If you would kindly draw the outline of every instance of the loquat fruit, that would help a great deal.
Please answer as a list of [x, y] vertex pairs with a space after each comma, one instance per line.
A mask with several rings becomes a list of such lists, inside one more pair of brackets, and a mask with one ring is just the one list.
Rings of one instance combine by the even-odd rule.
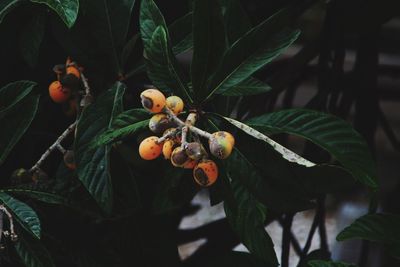
[[62, 85], [59, 81], [55, 81], [51, 83], [49, 87], [49, 94], [52, 100], [57, 103], [61, 103], [66, 102], [69, 98], [71, 94], [71, 92], [69, 89], [65, 88], [64, 89]]
[[183, 167], [187, 162], [191, 160], [184, 149], [183, 148], [179, 146], [174, 149], [171, 155], [171, 162], [173, 166], [178, 167]]
[[70, 74], [74, 75], [76, 78], [80, 79], [81, 75], [79, 69], [74, 66], [70, 66], [66, 68], [66, 73], [67, 75]]
[[158, 114], [153, 115], [149, 122], [149, 128], [152, 132], [156, 133], [160, 133], [163, 132], [172, 126], [173, 126], [173, 123], [169, 120], [167, 115], [162, 113], [158, 113]]
[[156, 158], [161, 154], [163, 145], [162, 143], [158, 143], [158, 137], [156, 136], [150, 136], [142, 141], [139, 146], [139, 153], [142, 159], [148, 160], [152, 160]]
[[165, 97], [162, 92], [156, 89], [146, 89], [148, 90], [143, 91], [140, 96], [141, 97], [141, 101], [144, 108], [153, 113], [157, 113], [161, 112], [164, 107], [165, 107], [166, 101]]
[[211, 154], [220, 159], [226, 159], [231, 153], [232, 152], [235, 141], [233, 136], [229, 133], [224, 131], [220, 131], [213, 133], [212, 136], [209, 141], [209, 146]]
[[166, 99], [166, 106], [176, 115], [177, 115], [183, 111], [184, 107], [184, 103], [182, 99], [180, 97], [176, 96], [171, 96]]
[[199, 162], [195, 168], [193, 170], [193, 176], [195, 181], [201, 186], [206, 187], [211, 185], [214, 184], [218, 176], [218, 168], [215, 162], [211, 160], [204, 160], [200, 162]]

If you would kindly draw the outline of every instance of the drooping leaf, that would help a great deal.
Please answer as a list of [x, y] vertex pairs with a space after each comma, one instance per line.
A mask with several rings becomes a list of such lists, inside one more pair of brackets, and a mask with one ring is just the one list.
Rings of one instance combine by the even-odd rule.
[[[6, 158], [14, 146], [24, 134], [30, 125], [37, 111], [39, 100], [39, 95], [28, 95], [21, 101], [16, 105], [9, 109], [0, 116], [0, 125], [8, 125], [0, 131], [0, 140], [3, 140], [0, 143], [0, 165], [4, 162]], [[20, 95], [17, 97], [19, 97], [27, 92], [24, 90], [32, 90], [24, 88]], [[21, 112], [22, 109], [25, 112]]]
[[26, 266], [33, 267], [55, 267], [55, 265], [48, 250], [44, 247], [42, 243], [29, 237], [29, 236], [20, 235], [17, 242], [15, 246], [16, 251], [21, 260]]
[[2, 115], [29, 94], [33, 89], [36, 85], [36, 83], [31, 81], [27, 81], [21, 80], [22, 81], [13, 82], [8, 84], [0, 89], [0, 117], [1, 119]]
[[[251, 77], [248, 78], [235, 86], [234, 86], [228, 90], [222, 93], [222, 95], [227, 96], [247, 96], [260, 94], [268, 92], [272, 89], [269, 85], [255, 78]], [[219, 94], [219, 91], [215, 93]]]
[[324, 261], [321, 260], [311, 260], [313, 261], [309, 261], [308, 264], [309, 267], [356, 267], [356, 265], [351, 264], [343, 262]]
[[207, 93], [207, 82], [209, 77], [213, 74], [215, 70], [221, 62], [223, 54], [227, 48], [227, 41], [225, 31], [225, 27], [222, 16], [222, 11], [217, 0], [194, 0], [193, 19], [193, 57], [191, 67], [191, 79], [194, 93], [202, 99]]
[[273, 248], [274, 244], [264, 228], [264, 225], [266, 217], [266, 207], [256, 200], [246, 188], [236, 179], [232, 179], [231, 184], [235, 199], [235, 203], [231, 203], [227, 201], [224, 202], [224, 208], [228, 221], [243, 243], [255, 257], [272, 266], [277, 266], [279, 265]]
[[221, 94], [236, 85], [242, 82], [255, 72], [273, 60], [295, 41], [299, 35], [299, 30], [294, 30], [284, 29], [287, 18], [286, 9], [276, 14], [252, 29], [239, 39], [228, 49], [224, 55], [221, 63], [215, 73], [211, 78], [210, 85], [208, 89], [209, 91], [203, 101], [210, 99], [216, 91]]
[[251, 28], [251, 23], [249, 18], [244, 10], [241, 5], [240, 0], [220, 0], [221, 5], [223, 9], [223, 13], [224, 21], [226, 26], [225, 27], [227, 31], [227, 35], [229, 43], [232, 44], [239, 38], [249, 31]]
[[23, 2], [23, 0], [4, 0], [0, 2], [0, 23], [1, 23], [5, 16], [14, 8], [19, 4]]
[[264, 133], [269, 134], [286, 133], [296, 135], [304, 138], [314, 143], [327, 151], [347, 169], [351, 172], [354, 177], [362, 183], [373, 188], [377, 188], [375, 165], [370, 152], [363, 138], [346, 122], [338, 118], [328, 114], [309, 110], [299, 109], [291, 109], [271, 113], [250, 119], [246, 123], [250, 126]]
[[[189, 105], [193, 103], [193, 94], [186, 85], [187, 84], [187, 80], [176, 59], [172, 52], [165, 27], [159, 26], [155, 31], [147, 47], [144, 52], [144, 56], [146, 64], [148, 76], [149, 76], [155, 86], [160, 89], [167, 92], [171, 90], [177, 95], [183, 98], [185, 102]], [[146, 42], [145, 38], [142, 42]]]
[[394, 257], [400, 258], [400, 227], [399, 229], [400, 221], [400, 216], [392, 214], [369, 214], [359, 218], [349, 226], [339, 233], [337, 237], [337, 241], [342, 241], [352, 239], [363, 239], [383, 243], [389, 247], [389, 251]]
[[41, 233], [41, 227], [39, 219], [35, 211], [26, 204], [16, 199], [5, 193], [0, 192], [0, 202], [4, 204], [8, 210], [12, 212], [16, 216], [14, 217], [21, 226], [35, 237], [40, 239]]
[[79, 9], [79, 0], [29, 0], [32, 2], [44, 4], [46, 5], [55, 11], [60, 17], [66, 25], [70, 28], [73, 26], [77, 18]]
[[89, 192], [98, 203], [106, 212], [110, 212], [112, 207], [112, 186], [109, 168], [109, 157], [110, 149], [109, 145], [97, 147], [93, 147], [89, 144], [94, 140], [102, 133], [108, 129], [112, 124], [113, 119], [122, 111], [122, 97], [125, 90], [125, 84], [118, 82], [96, 99], [96, 102], [84, 109], [77, 125], [77, 133], [74, 146], [75, 155], [75, 159], [77, 166], [77, 173], [79, 178]]
[[31, 17], [27, 24], [22, 31], [20, 36], [19, 45], [22, 57], [29, 66], [29, 67], [34, 68], [36, 65], [38, 60], [40, 47], [43, 39], [45, 28], [45, 13], [41, 12]]
[[114, 118], [113, 122], [108, 130], [98, 136], [94, 141], [93, 146], [99, 146], [107, 144], [123, 139], [136, 133], [147, 128], [148, 128], [149, 119], [149, 113], [143, 109], [133, 109], [125, 111], [118, 115]]

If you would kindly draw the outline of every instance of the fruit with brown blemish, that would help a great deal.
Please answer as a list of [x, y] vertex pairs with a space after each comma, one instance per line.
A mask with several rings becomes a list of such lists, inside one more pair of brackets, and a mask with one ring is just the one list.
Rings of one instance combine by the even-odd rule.
[[158, 137], [156, 136], [150, 136], [142, 141], [139, 146], [139, 154], [143, 160], [151, 160], [155, 159], [161, 154], [163, 145], [162, 143], [158, 143]]
[[174, 140], [170, 139], [169, 139], [164, 142], [162, 152], [165, 159], [171, 159], [171, 157], [173, 150], [180, 144], [177, 144]]
[[197, 165], [193, 170], [193, 176], [195, 181], [201, 186], [206, 187], [211, 185], [214, 184], [218, 177], [218, 168], [215, 162], [211, 160], [204, 160], [197, 164]]
[[166, 100], [164, 95], [163, 94], [163, 93], [156, 89], [148, 89], [144, 91], [143, 91], [140, 96], [141, 98], [141, 102], [144, 108], [153, 113], [158, 113], [162, 111], [166, 104]]
[[152, 132], [156, 133], [160, 133], [165, 131], [166, 129], [170, 128], [173, 124], [168, 118], [166, 114], [160, 113], [153, 115], [149, 122], [149, 128]]
[[60, 82], [59, 81], [55, 81], [51, 83], [49, 87], [49, 94], [52, 100], [57, 103], [61, 103], [65, 102], [69, 99], [71, 95], [71, 91], [67, 88], [64, 88]]
[[186, 162], [183, 166], [184, 169], [192, 169], [197, 165], [197, 161], [192, 159], [190, 159], [190, 160]]
[[209, 146], [211, 154], [216, 157], [220, 159], [226, 159], [231, 153], [233, 149], [235, 142], [234, 137], [229, 133], [224, 131], [220, 131], [212, 134], [212, 136], [209, 140]]
[[184, 107], [184, 103], [182, 99], [180, 97], [176, 96], [171, 96], [166, 99], [166, 106], [176, 115], [177, 115], [183, 111]]
[[68, 150], [64, 153], [64, 157], [63, 157], [65, 165], [66, 165], [68, 169], [72, 170], [76, 170], [76, 165], [74, 157], [74, 152], [72, 150]]
[[188, 155], [187, 155], [185, 150], [181, 147], [176, 147], [173, 151], [171, 155], [171, 162], [173, 166], [178, 167], [183, 167], [187, 162], [191, 160]]
[[204, 148], [201, 143], [195, 142], [189, 142], [191, 143], [187, 143], [185, 149], [186, 147], [186, 152], [189, 157], [194, 160], [199, 160], [206, 156], [207, 154]]

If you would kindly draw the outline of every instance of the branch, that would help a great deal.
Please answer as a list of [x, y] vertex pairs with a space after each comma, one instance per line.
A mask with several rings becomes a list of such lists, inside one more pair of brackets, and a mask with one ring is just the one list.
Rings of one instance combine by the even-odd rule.
[[40, 158], [37, 162], [29, 171], [30, 172], [32, 172], [36, 170], [39, 170], [41, 165], [46, 158], [56, 149], [60, 149], [61, 143], [75, 128], [77, 123], [76, 121], [68, 127], [58, 138], [46, 151]]
[[[0, 205], [0, 211], [3, 211], [4, 214], [6, 214], [9, 220], [10, 230], [10, 237], [12, 241], [16, 241], [18, 237], [18, 236], [15, 232], [15, 230], [13, 218], [11, 214], [4, 205]], [[3, 232], [5, 236], [8, 235], [6, 231], [3, 231]]]

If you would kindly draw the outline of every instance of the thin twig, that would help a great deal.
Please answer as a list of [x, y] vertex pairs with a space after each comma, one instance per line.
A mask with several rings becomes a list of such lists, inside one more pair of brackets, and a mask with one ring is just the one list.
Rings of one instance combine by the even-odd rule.
[[4, 214], [6, 214], [9, 220], [10, 232], [10, 236], [12, 241], [16, 241], [17, 237], [18, 237], [16, 233], [15, 234], [15, 230], [13, 218], [11, 214], [4, 205], [0, 205], [0, 210], [3, 211]]
[[283, 267], [288, 267], [289, 265], [290, 246], [291, 242], [291, 228], [293, 220], [293, 214], [286, 214], [284, 219], [283, 221], [283, 225], [282, 244], [281, 265]]
[[187, 144], [187, 140], [188, 128], [189, 130], [188, 126], [184, 126], [182, 129], [182, 137], [181, 148], [184, 149], [185, 149], [185, 148]]
[[57, 144], [57, 149], [63, 154], [67, 153], [66, 152], [66, 149], [60, 144]]
[[44, 160], [51, 154], [53, 150], [55, 150], [66, 137], [75, 129], [77, 123], [76, 121], [70, 125], [58, 138], [46, 151], [40, 158], [37, 162], [29, 171], [32, 172], [39, 169]]

